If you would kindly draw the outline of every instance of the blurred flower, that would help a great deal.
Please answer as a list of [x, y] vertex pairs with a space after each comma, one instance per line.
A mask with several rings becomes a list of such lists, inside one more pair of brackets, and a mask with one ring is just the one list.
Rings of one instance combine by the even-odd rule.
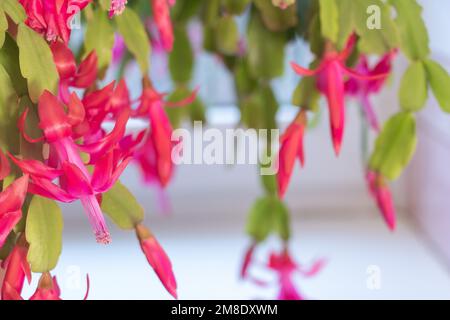
[[311, 277], [316, 275], [323, 267], [326, 261], [322, 260], [317, 261], [307, 270], [303, 269], [293, 261], [287, 249], [286, 249], [278, 254], [273, 252], [270, 256], [269, 261], [267, 266], [278, 274], [279, 288], [279, 293], [277, 298], [280, 300], [303, 300], [304, 298], [296, 288], [293, 279], [294, 272], [297, 272], [305, 277]]
[[163, 100], [165, 95], [157, 92], [151, 84], [149, 78], [143, 79], [143, 90], [138, 108], [132, 112], [133, 117], [144, 118], [149, 120], [150, 124], [150, 131], [141, 147], [136, 150], [135, 159], [139, 164], [147, 182], [157, 181], [164, 188], [169, 182], [173, 173], [172, 150], [174, 146], [172, 139], [172, 127], [164, 107], [180, 107], [191, 103], [196, 99], [197, 89], [190, 96], [183, 100], [178, 102], [167, 102]]
[[170, 11], [169, 6], [173, 6], [175, 4], [175, 0], [152, 0], [153, 17], [159, 31], [159, 36], [163, 46], [166, 51], [171, 51], [173, 47], [174, 40], [173, 29], [171, 20], [170, 15]]
[[25, 175], [15, 181], [10, 185], [6, 189], [0, 193], [0, 248], [3, 246], [9, 234], [22, 217], [22, 206], [24, 202], [27, 192], [29, 175]]
[[28, 244], [23, 233], [19, 238], [15, 246], [9, 255], [3, 263], [2, 266], [6, 271], [1, 290], [1, 296], [2, 300], [21, 300], [21, 294], [25, 278], [27, 278], [28, 282], [31, 283], [31, 274], [30, 267], [27, 261]]
[[139, 240], [141, 248], [147, 259], [150, 265], [153, 269], [168, 292], [177, 300], [177, 286], [175, 277], [173, 273], [172, 266], [169, 258], [165, 252], [156, 239], [147, 228], [140, 224], [136, 226], [136, 234]]
[[[368, 80], [363, 80], [355, 78], [349, 78], [345, 84], [345, 91], [348, 95], [353, 96], [359, 100], [362, 106], [368, 122], [373, 129], [377, 131], [380, 130], [377, 118], [369, 98], [371, 94], [379, 93], [387, 78], [374, 79]], [[364, 55], [361, 56], [359, 62], [356, 67], [356, 71], [361, 74], [368, 76], [375, 76], [379, 74], [388, 74], [391, 72], [392, 64], [392, 60], [395, 56], [396, 50], [383, 56], [377, 64], [372, 68], [369, 67], [368, 58]]]
[[348, 76], [364, 80], [384, 79], [388, 73], [381, 73], [368, 76], [357, 72], [346, 67], [345, 63], [352, 52], [356, 41], [356, 36], [352, 35], [348, 41], [345, 49], [340, 53], [333, 49], [328, 42], [326, 51], [322, 60], [318, 68], [314, 70], [305, 69], [294, 63], [291, 64], [295, 72], [302, 76], [317, 76], [317, 87], [327, 97], [330, 116], [330, 124], [333, 144], [336, 154], [339, 155], [341, 148], [344, 131], [345, 121], [345, 106], [344, 99], [345, 87], [344, 76]]
[[380, 174], [376, 172], [369, 170], [366, 175], [366, 179], [370, 193], [375, 200], [378, 207], [383, 216], [384, 219], [390, 230], [394, 230], [396, 225], [396, 214], [392, 196], [391, 192], [384, 177]]
[[285, 9], [286, 9], [291, 5], [295, 4], [295, 1], [297, 0], [272, 0], [272, 4], [284, 10]]
[[109, 11], [109, 17], [112, 18], [113, 16], [122, 14], [126, 7], [128, 0], [111, 0], [111, 3]]
[[296, 158], [299, 158], [301, 165], [304, 166], [304, 155], [303, 140], [305, 128], [307, 124], [306, 111], [302, 110], [300, 112], [281, 137], [280, 141], [281, 145], [279, 153], [279, 167], [277, 176], [279, 196], [283, 197], [287, 189], [293, 170]]
[[60, 39], [65, 43], [69, 42], [71, 31], [70, 26], [73, 16], [85, 8], [92, 0], [19, 0], [25, 10], [27, 17], [25, 23], [31, 28], [37, 32], [45, 36], [46, 40], [52, 42]]

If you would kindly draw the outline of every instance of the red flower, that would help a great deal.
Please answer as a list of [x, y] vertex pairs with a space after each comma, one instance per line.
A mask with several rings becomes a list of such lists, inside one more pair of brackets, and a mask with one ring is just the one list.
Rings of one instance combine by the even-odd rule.
[[69, 42], [71, 31], [70, 26], [73, 16], [85, 8], [92, 0], [19, 0], [25, 10], [27, 17], [25, 23], [37, 32], [45, 36], [47, 41], [55, 41], [60, 38], [65, 44]]
[[2, 180], [10, 174], [10, 166], [8, 161], [5, 155], [1, 149], [0, 150], [0, 180]]
[[22, 206], [24, 202], [27, 192], [29, 175], [25, 175], [18, 179], [8, 186], [4, 191], [0, 193], [0, 248], [3, 246], [5, 241], [9, 234], [22, 217]]
[[346, 67], [345, 63], [347, 59], [352, 52], [356, 39], [353, 35], [349, 40], [344, 51], [339, 53], [329, 46], [328, 47], [322, 61], [317, 69], [313, 70], [305, 69], [294, 63], [291, 64], [295, 72], [302, 76], [317, 76], [317, 86], [322, 93], [326, 95], [328, 102], [330, 117], [330, 124], [333, 143], [336, 154], [340, 153], [344, 131], [345, 120], [344, 85], [344, 76], [348, 76], [366, 80], [382, 79], [386, 77], [387, 73], [382, 73], [374, 75], [368, 76], [360, 74]]
[[160, 39], [162, 43], [165, 50], [167, 51], [171, 51], [173, 47], [174, 40], [173, 29], [170, 14], [169, 6], [173, 6], [175, 3], [175, 1], [167, 0], [151, 0], [152, 2], [153, 16], [159, 32]]
[[136, 233], [138, 238], [140, 242], [141, 248], [151, 266], [168, 292], [177, 300], [177, 286], [175, 277], [173, 273], [172, 266], [169, 258], [154, 236], [153, 236], [149, 230], [142, 225], [136, 225]]
[[61, 292], [57, 282], [56, 277], [52, 277], [48, 272], [42, 274], [36, 291], [30, 298], [30, 300], [61, 300], [60, 296]]
[[301, 111], [296, 118], [289, 126], [286, 131], [282, 136], [280, 140], [281, 146], [279, 153], [279, 165], [277, 179], [278, 183], [279, 195], [282, 198], [286, 192], [292, 173], [296, 159], [299, 158], [301, 165], [304, 166], [304, 157], [303, 140], [305, 128], [307, 124], [306, 113], [305, 111]]
[[391, 192], [384, 177], [380, 174], [376, 172], [372, 171], [368, 171], [366, 175], [366, 179], [370, 193], [375, 200], [379, 209], [382, 214], [384, 219], [390, 230], [395, 230], [396, 222], [396, 215], [395, 208], [392, 197]]
[[26, 259], [28, 251], [28, 244], [25, 239], [25, 236], [22, 234], [16, 244], [12, 251], [3, 263], [2, 268], [6, 269], [6, 273], [3, 282], [1, 294], [2, 296], [2, 300], [21, 300], [21, 294], [25, 278], [27, 278], [28, 282], [31, 282], [31, 274], [30, 267]]
[[[73, 92], [66, 115], [64, 108], [52, 94], [45, 91], [40, 98], [38, 108], [40, 120], [40, 126], [44, 133], [43, 139], [50, 145], [50, 155], [47, 164], [34, 160], [21, 160], [11, 157], [16, 164], [26, 173], [30, 175], [31, 181], [29, 188], [29, 192], [60, 201], [65, 202], [71, 202], [77, 199], [81, 201], [94, 231], [97, 241], [101, 243], [110, 243], [110, 236], [96, 196], [109, 190], [119, 178], [131, 159], [132, 150], [125, 150], [121, 148], [120, 143], [124, 136], [126, 124], [129, 118], [130, 110], [123, 109], [118, 117], [114, 128], [110, 133], [98, 137], [92, 141], [84, 141], [84, 145], [79, 145], [74, 142], [72, 129], [84, 121], [85, 114], [83, 104]], [[80, 151], [90, 154], [90, 164], [94, 165], [94, 170], [91, 176], [80, 156]], [[24, 132], [23, 124], [26, 116], [25, 111], [19, 122], [19, 127], [28, 141], [33, 142]], [[59, 185], [52, 182], [59, 177]]]
[[78, 67], [77, 67], [74, 55], [68, 46], [60, 41], [56, 41], [51, 45], [54, 61], [60, 76], [59, 89], [59, 99], [68, 105], [70, 97], [69, 87], [72, 87], [84, 89], [88, 88], [94, 84], [97, 78], [98, 66], [98, 59], [96, 53], [93, 51], [82, 61]]
[[173, 103], [163, 101], [165, 95], [157, 92], [152, 86], [148, 78], [143, 80], [144, 88], [140, 101], [139, 107], [133, 113], [134, 117], [149, 119], [150, 125], [150, 131], [143, 145], [136, 152], [135, 158], [139, 163], [147, 181], [157, 180], [161, 186], [165, 187], [171, 179], [173, 172], [172, 151], [174, 144], [172, 140], [172, 127], [165, 111], [163, 107], [177, 107], [192, 103], [196, 99], [197, 89], [187, 98], [179, 102]]

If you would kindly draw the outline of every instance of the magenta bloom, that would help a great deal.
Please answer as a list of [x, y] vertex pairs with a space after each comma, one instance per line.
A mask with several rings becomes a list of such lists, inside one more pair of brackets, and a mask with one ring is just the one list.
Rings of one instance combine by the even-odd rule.
[[279, 153], [279, 165], [277, 177], [279, 195], [281, 198], [284, 196], [291, 178], [296, 158], [298, 158], [302, 166], [304, 165], [304, 152], [303, 143], [304, 133], [307, 121], [305, 112], [301, 111], [295, 120], [291, 123], [282, 136], [280, 140], [281, 146]]
[[113, 16], [122, 14], [126, 7], [128, 0], [111, 0], [111, 3], [109, 13], [109, 17], [112, 18]]
[[174, 39], [172, 23], [170, 15], [170, 10], [169, 6], [173, 6], [175, 4], [175, 0], [151, 0], [152, 2], [153, 16], [159, 32], [159, 36], [165, 50], [167, 51], [171, 51], [173, 47]]
[[1, 149], [0, 150], [0, 180], [2, 180], [9, 175], [10, 171], [10, 166], [8, 161], [5, 155]]
[[26, 259], [28, 251], [28, 244], [25, 239], [25, 235], [21, 235], [15, 246], [5, 261], [3, 262], [2, 267], [6, 272], [1, 290], [1, 296], [2, 300], [21, 300], [21, 294], [25, 278], [27, 278], [28, 282], [31, 282], [31, 274], [30, 267]]
[[373, 171], [368, 171], [366, 175], [366, 179], [367, 183], [370, 193], [375, 200], [377, 204], [378, 208], [382, 214], [384, 219], [390, 230], [395, 230], [396, 222], [396, 215], [395, 208], [391, 192], [384, 177], [380, 174]]
[[[368, 122], [374, 130], [379, 131], [380, 129], [379, 124], [370, 99], [370, 95], [377, 93], [380, 91], [385, 82], [386, 78], [367, 80], [363, 80], [355, 78], [350, 78], [345, 84], [345, 93], [358, 99], [362, 106]], [[369, 64], [366, 56], [362, 55], [356, 69], [359, 73], [369, 77], [378, 75], [379, 74], [388, 74], [391, 72], [392, 64], [392, 60], [395, 56], [396, 52], [394, 51], [383, 56], [381, 60], [372, 68], [369, 67]]]
[[287, 250], [283, 250], [280, 254], [272, 253], [269, 258], [268, 267], [277, 273], [278, 273], [280, 292], [279, 290], [278, 300], [303, 300], [304, 298], [297, 290], [293, 281], [293, 274], [297, 272], [305, 277], [310, 277], [314, 276], [323, 268], [325, 261], [321, 260], [316, 261], [309, 270], [304, 270], [293, 261], [289, 254]]
[[[64, 108], [52, 94], [46, 91], [41, 96], [38, 107], [41, 128], [44, 132], [45, 141], [50, 144], [50, 155], [47, 164], [34, 160], [21, 160], [11, 157], [24, 173], [29, 174], [31, 179], [29, 187], [29, 192], [60, 201], [65, 202], [71, 202], [78, 199], [81, 201], [94, 231], [97, 241], [101, 243], [110, 243], [110, 235], [96, 196], [110, 189], [118, 179], [130, 160], [129, 150], [121, 150], [119, 143], [125, 132], [125, 127], [129, 117], [129, 109], [124, 109], [119, 116], [113, 130], [109, 133], [91, 142], [84, 141], [84, 145], [79, 145], [74, 142], [71, 129], [84, 121], [83, 105], [76, 95], [72, 93], [67, 115]], [[90, 154], [90, 163], [94, 165], [94, 172], [90, 174], [80, 156], [80, 151]], [[23, 123], [26, 116], [26, 111], [21, 118], [22, 124], [19, 125], [26, 139], [33, 142], [23, 131]], [[59, 184], [52, 182], [58, 178]]]
[[136, 233], [138, 238], [140, 242], [141, 248], [147, 259], [150, 265], [154, 270], [161, 282], [169, 293], [177, 300], [177, 285], [175, 277], [173, 273], [172, 266], [169, 258], [159, 243], [149, 230], [142, 225], [136, 225]]
[[31, 28], [45, 37], [47, 41], [51, 41], [52, 42], [60, 39], [65, 43], [69, 42], [71, 31], [70, 26], [73, 16], [85, 8], [92, 0], [19, 0], [25, 10], [27, 17], [25, 23]]
[[147, 182], [156, 181], [163, 187], [168, 184], [173, 174], [172, 150], [174, 146], [172, 139], [172, 134], [173, 130], [168, 117], [164, 109], [166, 107], [178, 107], [192, 103], [196, 99], [197, 89], [187, 98], [179, 102], [173, 103], [163, 101], [165, 95], [159, 93], [153, 88], [148, 79], [144, 79], [144, 88], [138, 108], [132, 112], [134, 117], [148, 119], [150, 123], [150, 131], [143, 145], [136, 151], [135, 158], [140, 165]]
[[2, 192], [0, 194], [0, 248], [3, 246], [5, 241], [9, 234], [22, 217], [22, 206], [24, 202], [27, 192], [29, 175], [25, 175], [15, 181], [10, 185]]
[[337, 53], [334, 49], [328, 48], [318, 68], [314, 70], [309, 70], [301, 67], [295, 63], [291, 63], [292, 67], [296, 73], [302, 76], [317, 76], [317, 88], [327, 97], [330, 119], [330, 123], [332, 139], [336, 154], [339, 155], [341, 148], [343, 138], [345, 123], [345, 104], [344, 100], [345, 86], [345, 76], [367, 80], [381, 79], [386, 77], [387, 73], [382, 73], [374, 75], [368, 76], [359, 73], [346, 67], [345, 63], [352, 51], [356, 40], [355, 36], [351, 36], [344, 51]]

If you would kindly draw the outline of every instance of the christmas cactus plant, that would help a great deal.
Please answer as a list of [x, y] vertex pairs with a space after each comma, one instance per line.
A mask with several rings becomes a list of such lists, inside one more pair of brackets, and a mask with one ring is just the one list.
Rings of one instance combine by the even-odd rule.
[[[0, 5], [0, 277], [1, 299], [61, 299], [61, 294], [54, 271], [62, 249], [63, 218], [59, 204], [80, 201], [97, 242], [106, 246], [111, 240], [108, 223], [113, 222], [121, 229], [135, 231], [140, 246], [149, 263], [168, 292], [177, 299], [177, 285], [170, 260], [152, 232], [143, 224], [144, 210], [119, 179], [128, 165], [138, 165], [144, 182], [165, 188], [169, 185], [174, 171], [173, 151], [178, 141], [174, 141], [171, 132], [185, 120], [206, 121], [203, 104], [197, 93], [202, 84], [191, 82], [198, 50], [214, 55], [233, 77], [242, 126], [259, 129], [277, 129], [275, 117], [279, 106], [270, 82], [285, 72], [285, 49], [291, 43], [300, 41], [308, 45], [313, 57], [309, 66], [301, 65], [296, 58], [288, 65], [298, 76], [298, 86], [292, 94], [292, 104], [298, 107], [297, 114], [283, 131], [273, 162], [278, 169], [276, 174], [261, 177], [265, 194], [255, 202], [249, 213], [247, 231], [252, 240], [243, 260], [241, 277], [262, 286], [266, 284], [253, 275], [255, 251], [272, 233], [280, 238], [281, 250], [271, 252], [262, 267], [277, 274], [280, 299], [299, 299], [303, 297], [293, 281], [293, 275], [314, 276], [323, 268], [325, 261], [320, 259], [307, 268], [296, 262], [289, 247], [291, 235], [289, 211], [283, 200], [297, 162], [303, 167], [308, 157], [303, 148], [307, 140], [310, 119], [321, 109], [326, 109], [329, 119], [332, 145], [337, 157], [345, 143], [346, 103], [351, 99], [360, 104], [364, 123], [377, 137], [366, 164], [367, 188], [389, 229], [394, 230], [396, 223], [395, 207], [389, 185], [399, 177], [413, 155], [416, 145], [416, 113], [425, 107], [428, 94], [433, 94], [444, 112], [450, 112], [450, 77], [441, 66], [430, 58], [428, 33], [421, 16], [422, 7], [414, 0], [63, 0], [1, 0]], [[388, 83], [394, 59], [401, 55], [408, 57], [409, 66], [401, 79], [398, 105], [382, 106], [391, 108], [394, 115], [383, 124], [378, 118], [379, 107], [371, 99]], [[173, 83], [173, 91], [170, 95], [156, 90], [157, 77], [150, 77], [150, 59], [154, 54], [168, 58], [167, 67]], [[136, 63], [140, 72], [139, 96], [133, 97], [126, 81], [126, 65]], [[41, 274], [38, 286], [32, 297], [22, 297], [25, 280], [30, 281], [32, 273]], [[201, 26], [201, 48], [197, 48], [187, 28], [193, 23]], [[131, 134], [126, 129], [132, 119], [143, 119], [147, 127]], [[238, 17], [245, 17], [245, 29], [237, 23]]]

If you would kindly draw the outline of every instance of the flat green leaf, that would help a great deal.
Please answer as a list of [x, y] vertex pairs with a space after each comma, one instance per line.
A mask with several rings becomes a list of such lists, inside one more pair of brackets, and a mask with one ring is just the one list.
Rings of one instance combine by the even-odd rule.
[[0, 145], [7, 149], [14, 154], [18, 151], [19, 134], [16, 123], [17, 123], [18, 111], [18, 98], [8, 74], [0, 63]]
[[114, 45], [114, 30], [109, 20], [105, 11], [101, 10], [96, 10], [92, 18], [87, 22], [84, 44], [84, 51], [86, 56], [93, 51], [96, 52], [98, 59], [98, 67], [101, 74], [104, 74], [110, 63], [112, 58], [112, 49]]
[[380, 173], [387, 178], [391, 180], [397, 179], [405, 167], [409, 162], [415, 150], [417, 142], [416, 131], [416, 121], [413, 114], [409, 112], [400, 112], [389, 119], [384, 126], [382, 131], [376, 141], [375, 148], [370, 160], [369, 165], [370, 168]]
[[28, 95], [27, 80], [22, 76], [20, 68], [19, 59], [19, 50], [15, 41], [9, 34], [6, 34], [5, 40], [3, 46], [0, 51], [0, 64], [4, 67], [10, 78], [18, 96]]
[[19, 57], [21, 73], [27, 79], [29, 94], [33, 102], [37, 102], [40, 96], [45, 89], [53, 93], [56, 93], [58, 79], [58, 75], [56, 67], [53, 61], [53, 57], [50, 48], [44, 39], [38, 34], [22, 23], [20, 23], [18, 29], [17, 40], [17, 44], [19, 48]]
[[271, 1], [265, 0], [253, 0], [254, 4], [259, 10], [264, 26], [271, 31], [276, 32], [287, 31], [287, 30], [296, 26], [298, 22], [298, 20], [295, 6], [291, 6], [284, 10], [274, 6]]
[[273, 205], [275, 224], [275, 228], [279, 235], [281, 239], [285, 241], [289, 240], [291, 232], [290, 227], [290, 221], [289, 212], [287, 208], [284, 203], [280, 200], [276, 198], [275, 197]]
[[137, 13], [130, 8], [128, 8], [123, 13], [115, 18], [119, 32], [120, 32], [128, 49], [135, 57], [140, 67], [142, 74], [147, 74], [149, 70], [149, 62], [151, 51], [150, 41], [149, 40], [146, 33], [145, 28]]
[[215, 28], [216, 32], [216, 47], [219, 52], [225, 55], [231, 55], [236, 54], [238, 49], [239, 35], [238, 28], [233, 16], [225, 16], [220, 18]]
[[450, 113], [450, 77], [446, 70], [440, 65], [436, 62], [428, 59], [425, 63], [427, 74], [428, 81], [430, 85], [434, 95], [439, 104], [441, 108], [444, 112]]
[[61, 211], [58, 205], [52, 200], [34, 195], [29, 208], [26, 223], [26, 238], [30, 245], [27, 258], [33, 272], [43, 273], [48, 272], [55, 268], [62, 250], [62, 241], [63, 219]]
[[410, 64], [401, 81], [399, 92], [400, 104], [402, 109], [410, 111], [417, 111], [421, 109], [425, 104], [427, 100], [427, 76], [425, 68], [421, 61], [417, 61]]
[[141, 205], [137, 201], [133, 195], [119, 180], [108, 192], [104, 193], [101, 206], [102, 211], [109, 216], [118, 227], [125, 230], [132, 230], [138, 223], [142, 222], [144, 215], [144, 211]]
[[320, 8], [320, 19], [321, 29], [323, 37], [332, 41], [332, 42], [336, 42], [338, 37], [339, 29], [339, 19], [338, 8], [336, 0], [319, 0]]
[[295, 90], [292, 97], [292, 104], [308, 110], [315, 111], [318, 109], [319, 105], [320, 94], [317, 90], [316, 82], [315, 78], [311, 77], [303, 77], [300, 81]]
[[222, 0], [223, 5], [228, 13], [232, 14], [233, 15], [239, 15], [243, 13], [249, 4], [250, 4], [251, 0]]
[[265, 240], [269, 235], [273, 229], [274, 225], [273, 202], [273, 197], [265, 197], [257, 200], [251, 209], [248, 217], [246, 229], [248, 234], [256, 241], [261, 242]]
[[390, 3], [395, 7], [397, 14], [396, 23], [400, 32], [400, 43], [402, 51], [412, 60], [424, 59], [430, 54], [429, 43], [429, 39], [427, 29], [421, 15], [422, 13], [422, 7], [418, 4], [416, 0], [390, 0]]
[[6, 13], [14, 22], [14, 23], [18, 24], [21, 22], [25, 21], [26, 17], [25, 11], [21, 4], [16, 0], [2, 0], [1, 4], [0, 5]]
[[174, 33], [175, 39], [173, 49], [169, 56], [169, 70], [173, 81], [179, 84], [185, 84], [189, 82], [191, 78], [193, 73], [194, 63], [194, 54], [185, 26], [179, 26], [174, 28]]
[[284, 49], [287, 41], [285, 33], [278, 33], [268, 30], [262, 23], [261, 19], [258, 14], [253, 14], [250, 21], [247, 34], [248, 38], [248, 53], [249, 69], [252, 76], [256, 78], [271, 79], [282, 75], [284, 71]]
[[0, 50], [3, 45], [5, 38], [5, 33], [8, 28], [8, 22], [4, 11], [0, 6]]

